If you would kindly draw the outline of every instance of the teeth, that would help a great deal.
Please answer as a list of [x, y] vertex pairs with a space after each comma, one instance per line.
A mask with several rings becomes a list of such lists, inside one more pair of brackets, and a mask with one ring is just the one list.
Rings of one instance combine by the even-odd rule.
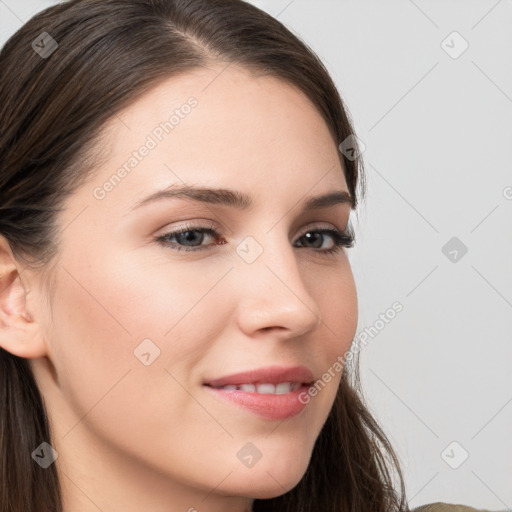
[[274, 387], [274, 392], [277, 394], [281, 394], [290, 392], [291, 390], [292, 383], [289, 383], [286, 382], [282, 383], [276, 384], [278, 385]]
[[298, 389], [301, 387], [301, 383], [282, 382], [276, 385], [269, 383], [263, 383], [256, 385], [252, 384], [232, 385], [228, 385], [217, 388], [217, 389], [232, 390], [239, 390], [247, 392], [255, 392], [263, 394], [284, 394]]

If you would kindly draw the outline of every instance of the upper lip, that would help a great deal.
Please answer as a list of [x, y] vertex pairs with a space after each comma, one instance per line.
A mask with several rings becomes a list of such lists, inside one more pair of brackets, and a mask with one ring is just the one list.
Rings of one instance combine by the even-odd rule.
[[228, 385], [254, 384], [269, 383], [275, 384], [285, 382], [295, 382], [309, 384], [314, 381], [314, 376], [310, 369], [304, 366], [295, 366], [291, 367], [277, 366], [269, 366], [224, 376], [219, 378], [208, 380], [204, 384], [215, 387], [220, 387]]

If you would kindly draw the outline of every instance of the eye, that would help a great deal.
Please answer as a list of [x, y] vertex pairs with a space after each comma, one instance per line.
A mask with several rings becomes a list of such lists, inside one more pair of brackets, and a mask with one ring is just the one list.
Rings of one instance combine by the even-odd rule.
[[[215, 240], [214, 245], [222, 245], [226, 243], [215, 229], [213, 225], [206, 226], [193, 225], [189, 224], [176, 230], [164, 234], [155, 238], [155, 241], [161, 245], [179, 251], [184, 251], [188, 252], [205, 250], [209, 247], [202, 243], [209, 237]], [[345, 231], [340, 231], [333, 228], [312, 228], [299, 237], [298, 241], [305, 240], [295, 247], [311, 248], [320, 253], [328, 255], [340, 251], [342, 247], [351, 247], [355, 241], [355, 237], [351, 228]], [[326, 249], [324, 243], [326, 239], [332, 239]]]
[[[214, 226], [211, 225], [207, 227], [201, 226], [196, 226], [188, 224], [183, 227], [160, 236], [156, 238], [156, 241], [162, 245], [170, 247], [175, 250], [188, 252], [192, 251], [203, 250], [207, 248], [201, 245], [205, 238], [209, 236], [218, 240], [220, 235], [215, 231]], [[176, 238], [176, 243], [171, 240]], [[184, 244], [184, 246], [180, 246], [180, 244]]]
[[352, 247], [355, 241], [355, 236], [351, 228], [349, 228], [345, 231], [340, 231], [333, 228], [320, 228], [316, 229], [314, 228], [309, 230], [303, 235], [298, 240], [305, 239], [307, 243], [312, 243], [315, 248], [322, 246], [327, 234], [333, 241], [330, 247], [319, 251], [320, 253], [332, 254], [340, 251], [342, 247]]

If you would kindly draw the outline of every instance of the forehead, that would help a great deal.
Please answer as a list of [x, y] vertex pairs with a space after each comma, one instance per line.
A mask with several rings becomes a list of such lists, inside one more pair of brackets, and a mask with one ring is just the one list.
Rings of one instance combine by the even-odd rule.
[[137, 195], [152, 191], [158, 183], [166, 185], [172, 182], [198, 183], [244, 189], [265, 185], [270, 189], [284, 182], [295, 186], [298, 194], [322, 179], [326, 189], [332, 186], [347, 189], [336, 145], [324, 120], [309, 98], [292, 85], [272, 76], [262, 76], [240, 67], [225, 64], [208, 68], [199, 68], [165, 80], [150, 90], [112, 119], [104, 129], [104, 139], [108, 147], [107, 163], [99, 171], [94, 185], [100, 185], [118, 170], [124, 168], [122, 183], [109, 193], [111, 199], [122, 199], [117, 190], [123, 188], [125, 197]]

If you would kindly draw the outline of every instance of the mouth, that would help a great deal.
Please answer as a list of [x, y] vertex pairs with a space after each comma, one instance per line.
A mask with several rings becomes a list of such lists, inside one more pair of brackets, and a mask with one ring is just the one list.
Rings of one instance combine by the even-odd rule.
[[268, 394], [273, 394], [278, 395], [290, 393], [312, 385], [313, 381], [311, 382], [280, 382], [275, 384], [273, 383], [245, 383], [236, 385], [234, 384], [230, 384], [222, 386], [214, 386], [207, 383], [203, 385], [212, 388], [227, 391], [242, 391], [247, 393]]
[[202, 383], [204, 390], [222, 405], [228, 404], [233, 405], [267, 420], [283, 420], [300, 414], [309, 402], [308, 389], [315, 381], [314, 375], [310, 369], [304, 366], [296, 366], [288, 367], [274, 365], [237, 373], [214, 379], [209, 379]]
[[310, 384], [294, 383], [280, 383], [276, 385], [265, 383], [256, 385], [250, 383], [239, 385], [230, 385], [215, 387], [203, 383], [203, 389], [211, 396], [224, 406], [228, 404], [266, 420], [275, 421], [282, 421], [300, 414], [309, 403], [308, 390]]
[[[237, 389], [228, 386], [235, 386], [249, 392], [274, 393], [284, 393], [289, 392], [288, 385], [294, 389], [298, 386], [312, 384], [315, 380], [314, 375], [310, 369], [305, 366], [293, 366], [289, 367], [274, 365], [241, 372], [217, 378], [204, 380], [203, 384], [216, 388]], [[251, 386], [255, 386], [253, 390]]]

